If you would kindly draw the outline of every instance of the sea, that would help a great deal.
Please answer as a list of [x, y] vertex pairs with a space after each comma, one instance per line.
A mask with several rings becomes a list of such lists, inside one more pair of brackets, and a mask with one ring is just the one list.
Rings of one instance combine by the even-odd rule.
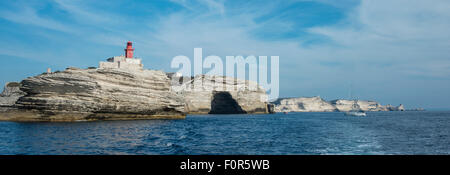
[[322, 113], [282, 113], [262, 115], [188, 115], [184, 120], [145, 120], [123, 121], [67, 122], [62, 123], [44, 122], [0, 122], [0, 154], [25, 155], [124, 155], [255, 155], [397, 155], [450, 154], [450, 112], [442, 111], [408, 111], [404, 112], [368, 112], [366, 117], [347, 116], [340, 112]]

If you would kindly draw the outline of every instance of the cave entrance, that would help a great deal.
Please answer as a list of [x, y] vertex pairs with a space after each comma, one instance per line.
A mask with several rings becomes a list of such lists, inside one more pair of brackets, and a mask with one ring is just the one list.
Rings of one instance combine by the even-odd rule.
[[232, 96], [229, 92], [221, 91], [214, 91], [213, 93], [213, 97], [211, 103], [211, 110], [208, 114], [244, 114], [246, 113], [238, 103]]

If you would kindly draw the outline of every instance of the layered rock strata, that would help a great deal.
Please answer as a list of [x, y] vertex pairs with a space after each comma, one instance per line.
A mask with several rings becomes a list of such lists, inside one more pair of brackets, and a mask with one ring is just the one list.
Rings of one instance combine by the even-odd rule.
[[164, 72], [151, 70], [135, 70], [110, 68], [100, 69], [85, 69], [69, 68], [64, 71], [53, 73], [46, 73], [33, 77], [27, 78], [20, 83], [20, 90], [24, 92], [23, 96], [17, 99], [14, 104], [10, 105], [6, 111], [0, 113], [0, 120], [27, 121], [62, 121], [95, 120], [152, 119], [176, 119], [185, 117], [185, 104], [183, 99], [171, 91], [170, 81]]
[[172, 90], [181, 96], [185, 100], [186, 106], [186, 112], [192, 114], [248, 114], [250, 113], [257, 114], [271, 113], [267, 99], [268, 97], [264, 89], [255, 82], [246, 80], [241, 80], [230, 77], [205, 75], [199, 75], [194, 77], [172, 77]]
[[388, 105], [384, 106], [375, 101], [353, 100], [340, 100], [326, 101], [319, 97], [301, 97], [299, 98], [287, 98], [279, 99], [273, 102], [275, 112], [336, 112], [338, 111], [345, 112], [353, 110], [370, 111], [403, 111], [405, 110], [403, 105], [395, 106]]
[[275, 105], [275, 111], [278, 112], [330, 112], [337, 111], [337, 108], [330, 103], [324, 100], [319, 97], [302, 97], [298, 98], [289, 98], [279, 99], [272, 103]]
[[0, 107], [12, 107], [18, 99], [26, 94], [26, 93], [20, 90], [20, 83], [16, 82], [8, 82], [10, 83], [6, 83], [6, 84], [3, 91], [0, 95]]
[[25, 121], [75, 121], [108, 120], [149, 119], [177, 119], [184, 118], [186, 114], [260, 114], [273, 112], [274, 106], [267, 103], [267, 93], [255, 82], [220, 76], [214, 76], [202, 75], [176, 80], [169, 74], [159, 71], [140, 69], [132, 69], [103, 67], [86, 69], [69, 68], [62, 72], [46, 73], [26, 79], [19, 83], [8, 83], [0, 97], [0, 120]]

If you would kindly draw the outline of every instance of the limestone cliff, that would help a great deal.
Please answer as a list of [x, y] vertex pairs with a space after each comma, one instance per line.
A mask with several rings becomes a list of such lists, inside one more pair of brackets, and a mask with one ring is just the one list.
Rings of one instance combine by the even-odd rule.
[[289, 98], [279, 99], [273, 103], [275, 107], [275, 112], [330, 112], [339, 111], [344, 112], [352, 110], [373, 111], [403, 111], [405, 110], [403, 105], [396, 107], [389, 105], [384, 106], [375, 101], [353, 100], [343, 100], [339, 99], [328, 102], [319, 97], [302, 97], [300, 98]]
[[6, 83], [6, 84], [3, 91], [0, 95], [0, 107], [10, 107], [14, 105], [17, 100], [21, 97], [25, 95], [25, 92], [21, 91], [20, 88], [20, 83], [14, 82], [8, 82], [10, 83]]
[[93, 120], [149, 119], [160, 118], [184, 118], [185, 114], [184, 104], [184, 100], [170, 90], [170, 81], [163, 71], [143, 70], [111, 69], [85, 69], [69, 68], [64, 71], [55, 73], [47, 73], [25, 79], [20, 84], [20, 90], [27, 94], [19, 99], [12, 105], [13, 109], [9, 109], [5, 112], [0, 113], [0, 120], [31, 121], [60, 121]]
[[173, 77], [172, 85], [172, 89], [180, 95], [182, 96], [186, 104], [186, 112], [193, 114], [226, 114], [261, 113], [269, 113], [271, 112], [268, 106], [267, 95], [264, 89], [255, 82], [245, 80], [241, 80], [229, 77], [221, 76], [200, 75], [193, 77], [184, 77], [185, 81], [183, 82], [176, 79], [181, 77]]
[[379, 104], [378, 102], [372, 101], [353, 100], [343, 100], [339, 99], [341, 100], [334, 100], [330, 102], [340, 111], [349, 111], [353, 109], [354, 104], [357, 104], [355, 105], [357, 108], [353, 110], [372, 111], [380, 111], [384, 110], [384, 107]]
[[132, 43], [128, 41], [124, 56], [115, 56], [99, 63], [99, 68], [92, 67], [87, 69], [69, 68], [64, 71], [52, 73], [49, 68], [47, 73], [28, 78], [19, 83], [8, 83], [0, 97], [0, 120], [23, 121], [57, 121], [100, 120], [145, 119], [171, 119], [184, 118], [187, 113], [214, 114], [268, 113], [273, 113], [273, 106], [268, 104], [265, 90], [255, 82], [220, 76], [212, 76], [202, 75], [184, 78], [177, 74], [144, 69], [141, 59], [133, 57]]
[[352, 107], [355, 103], [357, 107], [356, 111], [357, 110], [368, 111], [403, 111], [405, 110], [403, 105], [401, 104], [397, 107], [389, 105], [382, 105], [379, 103], [375, 101], [355, 100], [334, 100], [330, 102], [340, 111], [348, 111], [352, 110]]
[[330, 112], [337, 111], [337, 108], [328, 102], [324, 100], [319, 97], [302, 97], [298, 98], [289, 98], [279, 99], [272, 103], [275, 105], [275, 112]]
[[46, 73], [26, 79], [19, 83], [8, 83], [0, 97], [0, 120], [25, 121], [75, 121], [98, 120], [147, 119], [171, 119], [184, 118], [187, 113], [194, 114], [226, 114], [261, 113], [271, 113], [272, 109], [267, 101], [267, 96], [264, 89], [255, 82], [240, 80], [234, 78], [203, 75], [190, 78], [184, 83], [175, 82], [165, 72], [143, 69], [131, 69], [104, 67], [87, 69], [69, 68], [62, 72]]

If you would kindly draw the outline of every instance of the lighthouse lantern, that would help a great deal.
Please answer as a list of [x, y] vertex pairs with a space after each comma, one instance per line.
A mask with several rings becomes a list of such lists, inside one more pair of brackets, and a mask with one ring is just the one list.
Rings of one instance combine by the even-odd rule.
[[132, 42], [128, 41], [127, 44], [127, 46], [125, 50], [124, 48], [125, 52], [125, 57], [128, 58], [133, 58], [133, 54], [134, 48], [132, 48]]

